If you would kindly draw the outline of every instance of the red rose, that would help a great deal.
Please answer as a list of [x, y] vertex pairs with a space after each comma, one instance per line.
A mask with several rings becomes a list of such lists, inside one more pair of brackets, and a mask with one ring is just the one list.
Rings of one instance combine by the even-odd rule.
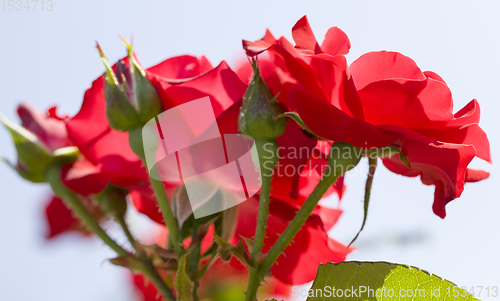
[[[83, 194], [96, 193], [101, 190], [110, 182], [118, 186], [130, 188], [133, 203], [138, 210], [158, 222], [162, 222], [162, 216], [158, 211], [156, 201], [148, 182], [146, 171], [140, 160], [131, 150], [128, 143], [128, 133], [119, 132], [110, 128], [106, 115], [103, 78], [101, 75], [85, 94], [83, 105], [79, 113], [68, 122], [67, 127], [70, 138], [89, 162], [74, 162], [80, 166], [79, 173], [64, 173], [65, 184], [76, 191]], [[169, 59], [146, 70], [148, 78], [154, 83], [165, 110], [200, 97], [209, 96], [222, 134], [237, 133], [237, 117], [241, 103], [241, 98], [247, 87], [224, 62], [212, 69], [210, 63], [203, 57], [199, 59], [191, 56], [182, 56]], [[319, 180], [320, 173], [308, 170], [326, 164], [325, 160], [317, 160], [314, 165], [310, 164], [308, 155], [290, 159], [286, 152], [290, 149], [304, 147], [308, 149], [308, 153], [315, 152], [316, 139], [305, 133], [293, 123], [289, 123], [286, 134], [277, 139], [284, 151], [280, 166], [296, 169], [293, 176], [285, 176], [285, 170], [278, 173], [273, 182], [273, 196], [284, 201], [301, 204]], [[165, 183], [169, 195], [178, 183]], [[301, 173], [308, 175], [300, 177]], [[329, 193], [335, 191], [333, 187]]]
[[398, 156], [383, 159], [384, 165], [392, 171], [407, 176], [420, 176], [424, 184], [436, 186], [433, 210], [440, 217], [445, 218], [445, 205], [462, 194], [465, 182], [479, 181], [488, 177], [488, 173], [466, 168], [475, 156], [491, 162], [489, 143], [486, 135], [478, 125], [480, 112], [478, 102], [474, 100], [454, 115], [451, 93], [445, 82], [434, 72], [422, 72], [410, 58], [394, 52], [374, 52], [363, 55], [348, 68], [343, 55], [347, 53], [350, 43], [344, 33], [334, 27], [329, 30], [321, 47], [317, 42], [305, 16], [293, 28], [292, 35], [296, 43], [295, 47], [284, 38], [276, 40], [268, 32], [263, 39], [255, 42], [244, 41], [244, 47], [250, 56], [266, 51], [275, 67], [273, 73], [267, 75], [272, 90], [273, 83], [284, 92], [280, 100], [300, 115], [306, 126], [319, 136], [335, 141], [347, 142], [357, 147], [371, 149], [395, 145], [410, 162], [411, 168], [402, 163]]
[[[99, 177], [94, 183], [112, 183], [118, 186], [123, 186], [131, 189], [135, 206], [143, 213], [157, 221], [162, 222], [156, 204], [149, 186], [147, 172], [141, 161], [130, 149], [128, 141], [128, 133], [118, 132], [110, 127], [106, 115], [106, 101], [104, 97], [104, 81], [102, 76], [95, 80], [90, 89], [86, 91], [81, 111], [68, 122], [67, 127], [70, 138], [94, 167], [94, 170], [87, 170], [88, 174], [73, 177], [82, 181], [74, 181], [72, 186], [68, 181], [66, 184], [73, 187], [95, 187], [89, 193], [95, 193], [102, 189], [106, 186], [87, 185], [87, 180], [79, 176], [93, 175], [92, 179]], [[156, 86], [165, 110], [194, 99], [201, 95], [210, 95], [214, 109], [218, 114], [230, 105], [244, 93], [245, 86], [227, 66], [224, 62], [214, 69], [205, 57], [198, 58], [186, 55], [169, 59], [146, 70], [147, 76]], [[127, 57], [122, 60], [127, 63]]]

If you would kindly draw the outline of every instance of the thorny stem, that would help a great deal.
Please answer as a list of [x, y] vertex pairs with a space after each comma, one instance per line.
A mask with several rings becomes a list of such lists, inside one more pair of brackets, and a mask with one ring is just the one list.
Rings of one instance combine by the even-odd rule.
[[65, 203], [86, 227], [100, 238], [107, 245], [119, 255], [125, 255], [130, 254], [120, 246], [112, 239], [106, 233], [100, 226], [80, 200], [77, 194], [76, 194], [64, 185], [61, 181], [61, 167], [57, 163], [48, 168], [46, 178], [56, 195], [57, 195], [63, 199]]

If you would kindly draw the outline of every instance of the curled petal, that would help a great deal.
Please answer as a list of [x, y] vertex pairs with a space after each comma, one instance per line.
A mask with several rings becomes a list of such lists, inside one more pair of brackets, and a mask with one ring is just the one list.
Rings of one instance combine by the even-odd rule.
[[380, 51], [369, 52], [361, 56], [350, 65], [350, 71], [358, 90], [362, 89], [369, 84], [375, 82], [390, 79], [404, 79], [408, 80], [421, 81], [426, 79], [426, 77], [411, 58], [408, 57], [396, 52]]

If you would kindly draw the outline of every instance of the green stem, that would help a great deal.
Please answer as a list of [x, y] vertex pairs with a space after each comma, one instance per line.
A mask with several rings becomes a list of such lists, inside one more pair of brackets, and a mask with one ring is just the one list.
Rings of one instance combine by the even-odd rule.
[[[334, 184], [337, 179], [343, 174], [357, 165], [360, 159], [353, 146], [345, 143], [339, 142], [332, 145], [329, 156], [329, 173], [325, 172], [317, 185], [296, 214], [288, 226], [258, 265], [256, 271], [249, 270], [249, 279], [245, 301], [252, 301], [256, 300], [257, 291], [260, 286], [261, 282], [272, 266], [290, 243], [305, 223], [317, 205], [319, 201], [330, 186]], [[348, 152], [349, 156], [345, 158], [342, 156]]]
[[289, 225], [271, 248], [262, 261], [257, 271], [262, 275], [267, 272], [282, 252], [288, 245], [290, 243], [314, 210], [317, 204], [327, 190], [337, 179], [341, 175], [332, 175], [327, 177], [323, 177], [316, 187], [310, 195], [292, 220]]
[[[56, 195], [62, 198], [68, 206], [89, 229], [120, 256], [129, 255], [127, 251], [120, 246], [112, 239], [106, 233], [100, 226], [87, 209], [81, 202], [78, 196], [64, 185], [60, 180], [61, 174], [61, 167], [58, 165], [53, 165], [47, 169], [46, 178]], [[165, 298], [170, 301], [175, 301], [175, 297], [170, 289], [166, 285], [156, 271], [156, 270], [148, 257], [140, 256], [143, 264], [142, 271], [148, 278], [152, 280], [156, 287]], [[128, 229], [123, 217], [117, 219], [133, 247], [136, 248], [135, 240]]]
[[178, 256], [181, 254], [181, 246], [178, 240], [178, 226], [177, 221], [173, 214], [162, 182], [157, 180], [150, 177], [150, 180], [158, 202], [161, 211], [166, 225], [169, 231], [169, 236], [170, 240], [173, 244], [174, 250]]
[[275, 244], [271, 248], [259, 265], [257, 271], [250, 273], [250, 277], [245, 300], [250, 301], [254, 301], [259, 287], [260, 287], [261, 281], [267, 273], [268, 271], [285, 249], [299, 231], [315, 208], [321, 198], [327, 190], [337, 179], [341, 175], [332, 175], [327, 177], [323, 177], [316, 187], [307, 199], [284, 232], [279, 237]]
[[142, 271], [146, 277], [150, 279], [155, 285], [159, 292], [168, 300], [174, 301], [175, 297], [172, 290], [165, 283], [158, 273], [151, 260], [137, 244], [136, 240], [131, 233], [125, 221], [124, 216], [119, 216], [115, 218], [122, 228], [128, 239], [136, 251], [137, 256], [142, 263]]
[[356, 235], [349, 244], [348, 246], [351, 246], [356, 240], [364, 228], [367, 220], [368, 209], [370, 200], [371, 190], [376, 169], [377, 165], [377, 158], [373, 158], [369, 157], [368, 156], [369, 168], [368, 174], [365, 186], [364, 205], [364, 215], [361, 228], [360, 229]]
[[[255, 236], [254, 237], [254, 243], [251, 252], [251, 260], [257, 264], [258, 264], [259, 260], [258, 256], [262, 251], [264, 243], [269, 212], [271, 184], [273, 172], [278, 162], [278, 145], [275, 139], [271, 140], [255, 140], [260, 166], [262, 184], [260, 193], [259, 206]], [[249, 277], [248, 287], [256, 286], [255, 293], [260, 285], [260, 279], [262, 278], [257, 275], [255, 269], [249, 267], [248, 271]], [[271, 157], [263, 156], [263, 155], [271, 149]], [[246, 300], [251, 300], [248, 293], [247, 291]]]
[[254, 239], [254, 244], [251, 253], [253, 259], [258, 253], [262, 252], [263, 244], [264, 246], [265, 233], [267, 226], [267, 220], [269, 213], [270, 194], [271, 184], [271, 176], [262, 174], [262, 183], [260, 195], [258, 216], [257, 221], [256, 231]]
[[142, 263], [142, 270], [143, 274], [153, 282], [160, 293], [168, 300], [175, 300], [175, 297], [172, 291], [161, 278], [155, 268], [151, 260], [140, 248], [137, 244], [136, 240], [131, 233], [125, 221], [124, 216], [115, 217], [117, 221], [121, 226], [129, 241], [132, 245], [136, 251], [137, 256]]
[[176, 299], [172, 291], [166, 284], [164, 280], [160, 277], [155, 268], [149, 259], [150, 258], [147, 258], [142, 260], [143, 264], [143, 267], [142, 272], [153, 282], [160, 293], [166, 300], [171, 301], [175, 301]]
[[200, 255], [201, 249], [201, 243], [198, 243], [191, 251], [189, 257], [189, 262], [190, 276], [193, 283], [194, 284], [192, 292], [192, 297], [193, 301], [198, 301], [199, 299], [199, 292], [198, 294], [199, 286], [199, 262], [201, 254]]
[[218, 257], [217, 256], [216, 252], [213, 252], [213, 253], [209, 260], [207, 264], [200, 269], [198, 277], [199, 279], [203, 278], [203, 277], [208, 270], [215, 262]]
[[[181, 248], [180, 243], [178, 240], [178, 224], [172, 212], [168, 198], [165, 192], [164, 187], [161, 181], [154, 179], [150, 176], [149, 178], [151, 183], [161, 211], [163, 216], [163, 219], [169, 231], [169, 236], [170, 240], [174, 247], [174, 249], [179, 257], [181, 253]], [[130, 147], [135, 154], [140, 158], [145, 166], [147, 166], [143, 145], [142, 128], [140, 127], [129, 131], [129, 143]]]
[[[274, 169], [278, 162], [278, 145], [275, 139], [256, 139], [255, 144], [259, 158], [261, 177], [261, 186], [258, 215], [253, 247], [251, 251], [251, 256], [252, 260], [256, 261], [256, 255], [262, 252], [262, 250], [264, 243], [267, 225], [267, 221], [269, 213], [270, 194], [271, 188], [271, 182]], [[267, 154], [270, 153], [270, 156], [265, 156], [262, 154]]]
[[106, 233], [100, 226], [80, 200], [78, 196], [61, 182], [61, 166], [54, 164], [47, 169], [46, 178], [56, 195], [62, 198], [73, 213], [75, 213], [79, 219], [81, 221], [108, 246], [120, 255], [125, 255], [130, 254], [112, 239]]
[[138, 254], [142, 252], [142, 251], [139, 247], [138, 249], [137, 243], [130, 231], [123, 215], [118, 215], [120, 216], [115, 216], [115, 220], [118, 222], [125, 234], [130, 243], [134, 249]]

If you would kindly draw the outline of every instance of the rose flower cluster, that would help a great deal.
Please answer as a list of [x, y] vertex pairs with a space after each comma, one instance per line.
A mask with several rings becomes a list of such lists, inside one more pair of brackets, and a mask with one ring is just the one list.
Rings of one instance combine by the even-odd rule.
[[[200, 289], [193, 298], [216, 295], [215, 283], [221, 279], [247, 278], [246, 273], [267, 277], [261, 295], [288, 295], [288, 286], [304, 284], [314, 280], [319, 263], [344, 261], [353, 248], [340, 243], [327, 235], [342, 213], [341, 209], [316, 205], [319, 199], [335, 193], [341, 199], [344, 191], [343, 172], [326, 184], [321, 172], [331, 165], [331, 151], [339, 142], [359, 151], [360, 157], [371, 157], [372, 162], [379, 159], [392, 172], [409, 177], [419, 176], [423, 184], [435, 186], [433, 212], [444, 219], [446, 204], [461, 196], [466, 182], [475, 182], [488, 178], [488, 172], [467, 168], [475, 157], [491, 162], [489, 142], [485, 132], [479, 127], [480, 107], [475, 99], [454, 114], [451, 91], [445, 81], [434, 72], [421, 70], [412, 59], [397, 52], [379, 51], [366, 53], [349, 65], [345, 57], [351, 46], [348, 36], [337, 27], [330, 28], [321, 44], [317, 40], [306, 18], [302, 17], [292, 29], [293, 42], [283, 37], [275, 38], [268, 30], [262, 40], [242, 42], [247, 59], [231, 67], [224, 61], [215, 66], [205, 57], [185, 55], [170, 58], [148, 69], [143, 69], [128, 44], [129, 55], [110, 66], [101, 50], [107, 71], [85, 92], [81, 110], [73, 117], [57, 115], [55, 107], [43, 113], [27, 104], [21, 104], [17, 111], [22, 123], [18, 126], [2, 117], [2, 121], [13, 135], [18, 153], [18, 163], [10, 165], [24, 178], [33, 182], [50, 182], [55, 193], [46, 206], [46, 215], [49, 227], [47, 237], [51, 239], [68, 231], [79, 231], [88, 235], [96, 234], [120, 255], [111, 261], [134, 272], [133, 281], [145, 300], [170, 300], [181, 295], [181, 274], [190, 278], [191, 290]], [[174, 202], [183, 191], [183, 182], [151, 181], [140, 151], [135, 150], [133, 142], [144, 123], [162, 112], [205, 96], [209, 97], [221, 134], [254, 133], [258, 136], [267, 130], [264, 126], [251, 127], [253, 122], [269, 125], [276, 134], [264, 137], [273, 143], [279, 155], [268, 184], [263, 180], [262, 192], [235, 207], [201, 222], [191, 216], [181, 223], [175, 205], [162, 206], [162, 198]], [[132, 252], [112, 243], [99, 226], [111, 219], [126, 227], [124, 217], [128, 205], [157, 223], [166, 226], [166, 235], [159, 237], [156, 245], [146, 246], [131, 238]], [[166, 289], [158, 289], [158, 278], [166, 284]], [[185, 253], [190, 264], [181, 267]], [[284, 249], [277, 253], [271, 248], [283, 245]], [[258, 279], [253, 298], [263, 279]], [[375, 151], [385, 148], [392, 150], [388, 153]], [[261, 100], [264, 106], [251, 106]], [[251, 125], [242, 126], [242, 118]], [[305, 214], [298, 221], [299, 210]], [[241, 108], [248, 104], [248, 113]], [[299, 154], [289, 154], [299, 149]]]

